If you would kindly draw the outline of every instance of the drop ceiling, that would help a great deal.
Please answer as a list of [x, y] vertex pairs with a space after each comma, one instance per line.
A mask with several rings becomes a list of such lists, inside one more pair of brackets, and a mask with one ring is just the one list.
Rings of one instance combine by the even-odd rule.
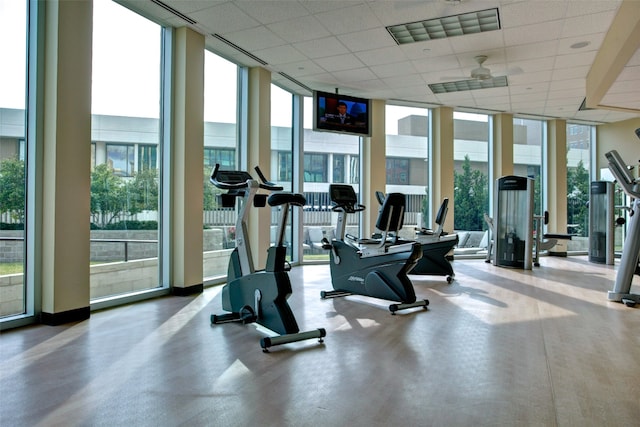
[[[296, 93], [310, 96], [310, 90], [337, 91], [344, 94], [429, 107], [448, 106], [469, 111], [504, 112], [542, 118], [558, 118], [593, 123], [606, 123], [640, 117], [640, 38], [630, 56], [596, 105], [606, 105], [606, 108], [579, 109], [585, 98], [587, 77], [623, 2], [619, 0], [503, 0], [499, 1], [471, 0], [394, 1], [382, 0], [348, 1], [238, 0], [234, 1], [174, 0], [116, 0], [122, 4], [159, 23], [178, 27], [187, 26], [205, 35], [207, 48], [240, 65], [264, 67], [271, 71], [273, 82]], [[398, 45], [388, 30], [389, 26], [462, 14], [493, 8], [498, 8], [501, 29]], [[469, 79], [471, 71], [479, 65], [473, 57], [487, 55], [483, 66], [490, 69], [493, 76], [507, 76], [509, 86], [433, 94], [428, 84]]]

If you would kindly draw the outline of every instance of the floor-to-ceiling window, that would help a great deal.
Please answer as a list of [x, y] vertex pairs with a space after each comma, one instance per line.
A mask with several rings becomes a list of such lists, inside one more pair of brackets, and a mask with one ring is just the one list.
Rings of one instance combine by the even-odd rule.
[[409, 238], [413, 237], [415, 227], [424, 227], [431, 228], [431, 223], [428, 198], [429, 194], [428, 128], [429, 124], [429, 109], [392, 105], [387, 105], [385, 109], [386, 157], [386, 193], [397, 192], [405, 194], [406, 198], [406, 206], [404, 226], [400, 233]]
[[160, 181], [160, 139], [162, 27], [109, 0], [94, 0], [92, 88], [91, 228], [91, 300], [115, 296], [160, 287], [159, 263]]
[[27, 0], [0, 0], [0, 57], [2, 61], [0, 68], [0, 317], [6, 317], [25, 313], [27, 297], [24, 276], [25, 267], [26, 181], [26, 99], [27, 23]]
[[207, 281], [226, 276], [229, 257], [232, 250], [235, 246], [235, 237], [236, 209], [223, 207], [218, 195], [224, 191], [214, 187], [209, 180], [212, 171], [217, 163], [224, 170], [236, 170], [238, 165], [238, 66], [209, 51], [205, 51], [204, 93], [204, 126], [203, 207], [204, 211], [203, 250], [203, 276]]
[[590, 156], [592, 144], [593, 126], [587, 125], [567, 123], [566, 127], [567, 171], [567, 232], [575, 236], [567, 242], [567, 250], [572, 251], [588, 251], [589, 224], [588, 205], [590, 193]]
[[542, 172], [543, 164], [543, 151], [546, 139], [546, 122], [541, 120], [537, 120], [518, 118], [514, 118], [513, 123], [513, 130], [514, 134], [513, 143], [513, 153], [514, 175], [527, 177], [534, 180], [534, 215], [542, 215], [544, 208], [543, 201], [544, 201]]
[[489, 115], [458, 112], [454, 112], [454, 226], [455, 230], [472, 231], [479, 231], [488, 229], [484, 219], [484, 213], [490, 213], [489, 198], [489, 191], [491, 183], [489, 183], [489, 137]]
[[[307, 204], [304, 209], [303, 221], [305, 250], [303, 256], [304, 261], [328, 260], [328, 250], [322, 249], [321, 239], [325, 237], [330, 240], [334, 237], [336, 218], [336, 213], [332, 212], [328, 189], [331, 183], [351, 184], [359, 194], [360, 172], [360, 136], [327, 132], [318, 132], [313, 130], [313, 106], [311, 97], [304, 97], [304, 103], [303, 168], [304, 172], [303, 183], [303, 189]], [[359, 234], [360, 215], [353, 214], [348, 217], [347, 229], [349, 233], [355, 235]]]

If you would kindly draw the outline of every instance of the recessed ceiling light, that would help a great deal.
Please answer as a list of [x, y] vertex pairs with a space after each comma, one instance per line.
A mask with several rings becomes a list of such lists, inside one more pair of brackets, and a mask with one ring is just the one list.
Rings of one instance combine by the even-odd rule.
[[472, 34], [501, 29], [498, 8], [484, 10], [439, 18], [387, 26], [386, 28], [398, 45], [468, 34]]
[[509, 86], [506, 75], [483, 80], [473, 79], [456, 81], [441, 83], [429, 84], [428, 86], [434, 94], [449, 93], [454, 92], [475, 90], [482, 89], [504, 87]]
[[573, 49], [578, 49], [583, 48], [589, 45], [591, 43], [587, 41], [582, 41], [572, 44], [570, 47]]

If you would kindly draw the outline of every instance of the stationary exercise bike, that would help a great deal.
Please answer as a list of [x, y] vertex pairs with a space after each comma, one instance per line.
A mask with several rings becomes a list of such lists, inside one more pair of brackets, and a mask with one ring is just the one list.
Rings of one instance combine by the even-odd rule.
[[[222, 308], [230, 313], [218, 315], [211, 315], [211, 324], [238, 322], [244, 324], [256, 322], [279, 335], [279, 336], [261, 338], [260, 344], [265, 353], [272, 346], [315, 338], [322, 342], [327, 332], [322, 328], [306, 332], [300, 332], [296, 320], [287, 300], [292, 293], [291, 283], [288, 274], [290, 267], [286, 260], [286, 248], [283, 243], [287, 218], [290, 206], [302, 207], [306, 202], [304, 195], [287, 192], [277, 192], [283, 188], [267, 180], [257, 166], [255, 170], [261, 181], [255, 180], [247, 171], [222, 171], [217, 163], [209, 180], [218, 188], [229, 191], [221, 196], [223, 207], [234, 207], [237, 198], [241, 198], [242, 202], [236, 224], [236, 246], [230, 257], [227, 275], [227, 283], [222, 290]], [[249, 240], [248, 230], [246, 224], [251, 206], [263, 207], [267, 204], [271, 206], [279, 206], [281, 211], [278, 226], [278, 236], [276, 245], [269, 248], [265, 270], [255, 271]], [[267, 194], [257, 194], [260, 189], [272, 192], [267, 199]]]
[[449, 198], [444, 198], [435, 218], [436, 229], [432, 229], [420, 228], [416, 229], [416, 239], [422, 246], [423, 255], [412, 272], [412, 274], [421, 275], [435, 275], [446, 276], [447, 283], [451, 283], [454, 279], [455, 275], [449, 256], [455, 245], [459, 244], [459, 238], [457, 233], [448, 233], [443, 230], [444, 224], [448, 210]]
[[354, 294], [398, 302], [388, 307], [393, 315], [396, 311], [416, 307], [428, 308], [429, 300], [417, 300], [413, 286], [407, 275], [415, 266], [422, 255], [421, 245], [417, 242], [399, 243], [397, 239], [397, 232], [402, 226], [404, 214], [405, 198], [402, 193], [392, 193], [386, 197], [378, 215], [376, 228], [382, 232], [379, 238], [359, 239], [346, 233], [347, 215], [363, 211], [365, 207], [357, 203], [356, 193], [351, 185], [331, 184], [329, 190], [334, 212], [338, 213], [335, 237], [330, 243], [325, 237], [323, 247], [330, 250], [330, 264], [333, 290], [320, 292], [322, 299], [340, 297]]

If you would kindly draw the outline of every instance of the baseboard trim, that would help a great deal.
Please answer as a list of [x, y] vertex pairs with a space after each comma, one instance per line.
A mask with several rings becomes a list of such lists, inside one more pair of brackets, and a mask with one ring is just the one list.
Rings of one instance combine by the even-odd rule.
[[175, 296], [188, 296], [190, 295], [202, 293], [204, 288], [203, 284], [192, 285], [194, 286], [184, 287], [173, 287], [171, 293]]
[[57, 326], [62, 324], [81, 321], [89, 319], [90, 315], [90, 306], [80, 308], [57, 313], [50, 313], [42, 312], [40, 316], [40, 323], [51, 326]]

